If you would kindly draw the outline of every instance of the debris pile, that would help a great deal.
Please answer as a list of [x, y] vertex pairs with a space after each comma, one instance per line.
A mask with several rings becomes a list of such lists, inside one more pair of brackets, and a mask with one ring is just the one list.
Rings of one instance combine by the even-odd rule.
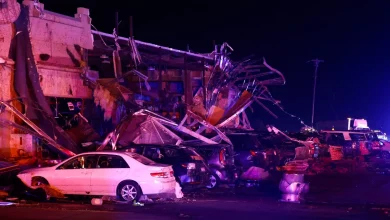
[[112, 113], [114, 110], [115, 103], [115, 99], [110, 93], [110, 91], [101, 86], [97, 85], [95, 89], [93, 94], [94, 96], [94, 101], [96, 106], [100, 106], [104, 111], [104, 120], [108, 120], [111, 119]]

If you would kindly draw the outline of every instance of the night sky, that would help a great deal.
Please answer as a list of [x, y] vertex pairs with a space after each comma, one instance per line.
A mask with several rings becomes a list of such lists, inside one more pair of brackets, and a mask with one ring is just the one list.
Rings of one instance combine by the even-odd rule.
[[[306, 123], [310, 125], [314, 66], [305, 62], [318, 57], [326, 61], [320, 65], [318, 79], [316, 113], [315, 121], [342, 119], [350, 117], [367, 119], [370, 127], [390, 131], [389, 120], [390, 104], [387, 100], [389, 77], [389, 60], [388, 49], [390, 45], [390, 2], [383, 0], [361, 1], [282, 1], [278, 0], [258, 1], [145, 1], [124, 1], [112, 0], [108, 1], [92, 0], [41, 0], [45, 5], [45, 9], [73, 16], [77, 7], [85, 7], [90, 9], [93, 24], [101, 31], [111, 33], [114, 27], [114, 13], [117, 9], [120, 14], [120, 35], [129, 36], [129, 16], [133, 14], [134, 24], [134, 34], [136, 39], [184, 50], [189, 46], [192, 51], [204, 53], [213, 51], [213, 40], [220, 44], [226, 41], [235, 49], [234, 56], [238, 58], [253, 54], [259, 57], [264, 56], [269, 64], [278, 69], [286, 76], [287, 84], [283, 86], [270, 88], [274, 97], [280, 100], [286, 111], [302, 118]], [[270, 107], [280, 118], [275, 120], [261, 108], [255, 107], [255, 115], [267, 123], [272, 123], [283, 129], [297, 129], [301, 126], [299, 122], [275, 108]]]

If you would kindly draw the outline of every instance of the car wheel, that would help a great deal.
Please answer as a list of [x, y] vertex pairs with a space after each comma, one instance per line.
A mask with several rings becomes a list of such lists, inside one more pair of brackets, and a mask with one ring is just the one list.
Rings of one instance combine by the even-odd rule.
[[211, 174], [209, 178], [209, 183], [206, 187], [206, 188], [211, 189], [213, 189], [217, 187], [219, 183], [219, 179], [215, 174]]
[[33, 194], [39, 201], [43, 201], [52, 200], [46, 191], [46, 186], [49, 186], [49, 184], [47, 180], [43, 178], [39, 177], [34, 177], [31, 182], [31, 186], [36, 187], [36, 188], [31, 190], [31, 194]]
[[39, 178], [41, 177], [37, 178], [33, 178], [31, 184], [31, 186], [45, 186], [49, 185], [47, 180], [43, 178]]
[[128, 181], [128, 182], [121, 183], [118, 188], [118, 189], [117, 193], [120, 199], [120, 200], [128, 202], [137, 201], [138, 201], [142, 194], [141, 190], [138, 184], [132, 181]]

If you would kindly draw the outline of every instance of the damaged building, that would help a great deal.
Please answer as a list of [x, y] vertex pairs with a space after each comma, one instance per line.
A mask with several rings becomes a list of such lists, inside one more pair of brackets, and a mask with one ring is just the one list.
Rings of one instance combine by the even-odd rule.
[[[267, 64], [264, 59], [256, 60], [249, 58], [234, 63], [229, 57], [233, 49], [226, 43], [206, 54], [183, 51], [136, 40], [132, 37], [127, 38], [118, 36], [115, 28], [113, 35], [94, 30], [87, 8], [78, 8], [74, 18], [45, 10], [44, 5], [35, 1], [25, 0], [20, 5], [15, 1], [9, 0], [0, 4], [0, 75], [2, 85], [0, 89], [0, 156], [12, 158], [42, 154], [42, 146], [50, 145], [60, 153], [70, 155], [84, 151], [89, 148], [83, 148], [84, 144], [99, 141], [104, 141], [98, 149], [102, 149], [109, 142], [114, 146], [119, 133], [133, 128], [137, 131], [129, 142], [138, 143], [142, 142], [178, 144], [184, 141], [197, 141], [213, 144], [222, 142], [231, 143], [224, 133], [224, 129], [229, 128], [251, 130], [251, 126], [244, 110], [255, 102], [267, 109], [263, 102], [268, 101], [276, 103], [266, 86], [283, 85], [286, 81], [281, 73]], [[151, 132], [156, 135], [141, 135], [142, 132]], [[38, 141], [37, 137], [46, 141]]]

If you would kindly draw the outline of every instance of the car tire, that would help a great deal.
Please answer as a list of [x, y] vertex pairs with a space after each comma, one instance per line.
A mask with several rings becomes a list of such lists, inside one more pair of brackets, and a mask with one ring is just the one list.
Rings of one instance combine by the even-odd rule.
[[44, 185], [48, 186], [49, 184], [47, 180], [45, 178], [41, 177], [33, 177], [31, 182], [31, 186], [40, 186]]
[[138, 201], [142, 194], [141, 188], [140, 187], [136, 182], [132, 181], [126, 181], [118, 185], [117, 191], [117, 195], [121, 201], [131, 202], [136, 201]]
[[31, 186], [36, 187], [38, 187], [32, 190], [32, 194], [35, 195], [36, 198], [38, 198], [38, 200], [43, 201], [51, 200], [50, 195], [49, 197], [44, 186], [49, 186], [49, 184], [47, 180], [45, 178], [41, 177], [33, 177], [31, 182]]
[[215, 174], [210, 174], [210, 183], [205, 187], [209, 189], [213, 189], [217, 188], [220, 182], [220, 181], [219, 177]]

